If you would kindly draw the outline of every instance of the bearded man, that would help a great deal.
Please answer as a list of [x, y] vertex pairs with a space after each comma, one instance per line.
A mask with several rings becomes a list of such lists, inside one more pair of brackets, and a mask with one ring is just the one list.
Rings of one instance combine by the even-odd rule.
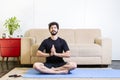
[[[51, 36], [44, 40], [43, 41], [39, 47], [37, 52], [36, 55], [40, 57], [46, 57], [46, 61], [45, 63], [37, 62], [33, 64], [33, 68], [41, 73], [45, 73], [58, 74], [62, 74], [60, 73], [66, 74], [70, 72], [70, 70], [72, 70], [76, 68], [77, 66], [78, 65], [74, 62], [65, 62], [63, 59], [64, 57], [69, 58], [70, 56], [70, 51], [66, 41], [63, 39], [57, 36], [57, 34], [59, 30], [59, 24], [56, 22], [52, 22], [48, 24], [49, 28], [49, 32], [51, 33]], [[43, 51], [45, 50], [46, 52]]]

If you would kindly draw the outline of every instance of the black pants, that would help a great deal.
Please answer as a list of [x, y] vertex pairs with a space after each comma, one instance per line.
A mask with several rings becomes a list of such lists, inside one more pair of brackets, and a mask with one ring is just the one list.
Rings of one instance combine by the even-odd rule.
[[54, 68], [63, 66], [64, 65], [68, 63], [66, 62], [63, 62], [59, 63], [44, 63], [44, 66], [48, 67], [46, 68], [50, 68], [54, 67]]

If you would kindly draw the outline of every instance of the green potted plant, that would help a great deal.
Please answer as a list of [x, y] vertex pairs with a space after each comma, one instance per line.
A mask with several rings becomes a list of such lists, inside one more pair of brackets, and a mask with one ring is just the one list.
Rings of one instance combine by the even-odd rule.
[[4, 27], [8, 29], [7, 30], [9, 33], [9, 37], [13, 36], [14, 31], [18, 29], [19, 27], [20, 29], [20, 25], [19, 22], [20, 22], [15, 16], [10, 18], [6, 20], [5, 21], [4, 26], [6, 26]]

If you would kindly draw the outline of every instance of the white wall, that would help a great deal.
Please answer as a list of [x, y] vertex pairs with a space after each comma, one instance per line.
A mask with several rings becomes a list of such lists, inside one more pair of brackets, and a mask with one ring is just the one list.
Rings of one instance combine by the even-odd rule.
[[21, 29], [16, 32], [16, 34], [22, 34], [27, 30], [31, 28], [48, 28], [48, 23], [52, 21], [57, 21], [63, 29], [64, 28], [100, 28], [102, 31], [102, 36], [111, 38], [113, 43], [113, 54], [112, 59], [115, 60], [120, 60], [120, 48], [119, 50], [120, 43], [120, 39], [118, 34], [120, 34], [119, 28], [120, 24], [120, 5], [120, 0], [0, 0], [0, 30], [1, 34], [4, 30], [3, 27], [4, 20], [10, 17], [15, 16], [22, 22], [20, 22], [21, 26]]
[[34, 18], [33, 17], [34, 13], [33, 0], [0, 0], [0, 29], [1, 33], [3, 31], [5, 31], [5, 29], [3, 29], [3, 25], [5, 21], [5, 20], [11, 17], [15, 16], [20, 20], [21, 28], [19, 31], [19, 33], [23, 32], [28, 29], [28, 28], [33, 26]]

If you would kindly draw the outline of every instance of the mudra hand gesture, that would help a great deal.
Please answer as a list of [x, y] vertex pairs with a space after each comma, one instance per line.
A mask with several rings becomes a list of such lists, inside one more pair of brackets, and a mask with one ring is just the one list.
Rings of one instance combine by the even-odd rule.
[[52, 45], [50, 56], [51, 54], [51, 56], [56, 55], [56, 50], [54, 45]]

